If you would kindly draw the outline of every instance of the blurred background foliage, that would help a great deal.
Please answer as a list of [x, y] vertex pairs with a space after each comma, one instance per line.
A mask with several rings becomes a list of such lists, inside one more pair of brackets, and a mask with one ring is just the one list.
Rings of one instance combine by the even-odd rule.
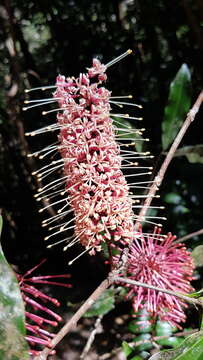
[[[8, 261], [23, 270], [35, 264], [44, 256], [48, 257], [47, 271], [54, 273], [67, 271], [68, 257], [72, 258], [75, 250], [65, 255], [59, 248], [47, 252], [43, 239], [47, 232], [41, 227], [42, 215], [38, 213], [39, 205], [33, 197], [38, 185], [30, 173], [39, 166], [39, 162], [32, 158], [27, 158], [26, 153], [42, 147], [54, 141], [51, 135], [29, 138], [25, 138], [24, 133], [42, 126], [48, 122], [38, 109], [22, 113], [23, 102], [25, 98], [24, 89], [30, 87], [54, 84], [56, 75], [60, 73], [68, 76], [77, 75], [88, 67], [95, 56], [106, 63], [129, 48], [133, 50], [134, 54], [108, 70], [108, 78], [107, 87], [116, 95], [132, 94], [136, 102], [143, 105], [143, 125], [146, 129], [146, 135], [151, 140], [147, 147], [155, 156], [155, 172], [162, 162], [162, 132], [170, 86], [182, 64], [186, 64], [191, 77], [191, 104], [195, 100], [202, 87], [203, 41], [202, 31], [203, 25], [203, 4], [201, 0], [144, 0], [100, 0], [96, 1], [84, 0], [75, 1], [71, 0], [2, 0], [0, 7], [0, 55], [1, 59], [0, 74], [0, 165], [1, 171], [0, 180], [1, 206], [4, 219], [4, 226], [2, 244]], [[180, 237], [202, 228], [203, 189], [202, 184], [203, 180], [202, 146], [195, 150], [198, 155], [191, 162], [189, 158], [181, 155], [175, 157], [168, 171], [160, 192], [161, 197], [160, 204], [166, 206], [165, 214], [169, 220], [164, 227], [165, 231], [170, 231]], [[76, 285], [72, 302], [83, 300], [103, 277], [105, 272], [101, 259], [86, 256], [71, 268]], [[202, 111], [200, 111], [182, 143], [182, 147], [199, 145], [203, 144], [202, 133], [203, 128], [201, 120]], [[188, 241], [189, 247], [193, 248], [203, 242], [200, 236]], [[40, 92], [32, 96], [38, 98], [42, 96]], [[82, 279], [80, 287], [76, 284]]]

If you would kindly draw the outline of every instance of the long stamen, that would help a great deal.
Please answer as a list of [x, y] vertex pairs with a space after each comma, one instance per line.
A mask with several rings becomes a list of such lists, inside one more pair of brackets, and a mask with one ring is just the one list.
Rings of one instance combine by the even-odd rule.
[[47, 98], [32, 100], [24, 100], [25, 105], [26, 104], [33, 103], [41, 102], [52, 101], [63, 100], [63, 98], [58, 98], [60, 97], [56, 98], [53, 98], [53, 97], [51, 98]]
[[[123, 140], [124, 142], [124, 140], [128, 141], [131, 140], [135, 140], [134, 138], [128, 138], [130, 137], [126, 138], [121, 136], [123, 135], [118, 135], [114, 137], [118, 140]], [[144, 141], [149, 142], [150, 141], [149, 138], [137, 138], [136, 137], [136, 141]]]
[[46, 219], [47, 220], [42, 221], [42, 226], [46, 226], [53, 222], [58, 221], [58, 219], [62, 218], [74, 210], [72, 209], [65, 211], [64, 213], [55, 215], [50, 218]]
[[139, 176], [148, 175], [152, 174], [151, 170], [150, 172], [141, 173], [137, 174], [130, 174], [124, 176], [126, 177], [135, 177]]
[[112, 60], [105, 65], [106, 69], [107, 68], [113, 65], [119, 61], [123, 59], [127, 56], [131, 54], [132, 52], [132, 50], [130, 49], [128, 50], [124, 53]]
[[24, 90], [25, 94], [26, 93], [38, 90], [42, 90], [43, 91], [48, 89], [57, 88], [57, 86], [56, 85], [52, 86], [54, 85], [50, 86], [45, 86], [33, 88], [27, 89]]
[[49, 164], [33, 172], [32, 171], [32, 175], [35, 175], [39, 173], [43, 170], [51, 166], [52, 165], [54, 165], [58, 163], [64, 162], [64, 159], [59, 159], [61, 160], [53, 161]]
[[48, 125], [37, 130], [30, 132], [24, 134], [27, 136], [33, 136], [40, 133], [44, 132], [48, 132], [47, 131], [52, 129], [56, 127], [58, 128], [58, 124], [50, 124], [52, 125]]
[[147, 169], [151, 170], [154, 168], [152, 167], [145, 167], [137, 166], [139, 164], [136, 163], [134, 164], [135, 166], [129, 167], [131, 166], [126, 165], [128, 166], [123, 165], [122, 167], [121, 165], [121, 168], [126, 169], [135, 169], [135, 167], [136, 165], [136, 171], [138, 169]]
[[61, 243], [69, 240], [73, 238], [75, 236], [73, 235], [71, 236], [56, 242], [53, 244], [48, 245], [47, 248], [52, 248], [52, 247], [57, 245]]
[[126, 102], [114, 101], [110, 101], [112, 100], [108, 101], [113, 104], [120, 105], [125, 105], [132, 106], [140, 108], [143, 108], [142, 105], [131, 103]]
[[122, 114], [110, 113], [111, 118], [112, 117], [123, 118], [128, 120], [129, 119], [142, 121], [144, 119], [141, 117], [133, 117], [128, 115], [130, 114]]
[[50, 113], [60, 111], [64, 111], [68, 109], [66, 108], [58, 108], [51, 110], [47, 111], [43, 111], [42, 114], [42, 115], [46, 115]]
[[[71, 227], [67, 228], [62, 227], [61, 229], [60, 227], [60, 230], [50, 235], [45, 237], [44, 239], [45, 241], [58, 234], [68, 230], [68, 229]], [[68, 225], [73, 221], [75, 220], [75, 217], [73, 218], [66, 223], [66, 225]]]
[[51, 168], [47, 170], [42, 172], [42, 173], [37, 174], [37, 178], [41, 180], [41, 179], [45, 177], [54, 171], [56, 171], [58, 169], [63, 167], [64, 165], [64, 163], [60, 164], [56, 166], [52, 167]]
[[[58, 150], [62, 149], [62, 147], [58, 146], [57, 146], [55, 147], [54, 147], [50, 150], [44, 153], [44, 154], [39, 156], [39, 159], [42, 159], [49, 155], [51, 153], [57, 150]], [[63, 149], [64, 147], [65, 148], [64, 146]]]
[[91, 250], [93, 247], [93, 246], [89, 248], [88, 248], [85, 250], [72, 260], [70, 261], [69, 261], [68, 265], [72, 265], [75, 261], [87, 252]]
[[131, 195], [128, 197], [133, 198], [153, 198], [151, 197], [156, 198], [160, 198], [160, 195]]
[[76, 243], [80, 241], [80, 239], [81, 235], [86, 231], [84, 230], [82, 231], [75, 237], [74, 238], [72, 241], [63, 248], [63, 251], [65, 251], [70, 247], [71, 247]]
[[48, 205], [43, 208], [40, 209], [39, 212], [40, 213], [47, 209], [48, 208], [60, 203], [64, 201], [68, 201], [67, 200], [65, 197], [64, 199], [58, 200], [58, 201]]
[[48, 201], [54, 197], [61, 195], [62, 197], [65, 193], [65, 191], [57, 190], [58, 191], [54, 191], [49, 194], [47, 194], [41, 197], [38, 196], [41, 194], [37, 194], [33, 196], [36, 198], [36, 201], [40, 201], [44, 199], [45, 197]]
[[[149, 206], [151, 207], [147, 207], [147, 209], [165, 209], [165, 207], [163, 206]], [[145, 208], [145, 206], [143, 205], [133, 205], [132, 208]]]
[[62, 181], [63, 180], [70, 178], [70, 177], [71, 176], [67, 175], [63, 177], [53, 181], [50, 183], [41, 188], [38, 189], [38, 192], [41, 192], [39, 193], [44, 192], [46, 188], [47, 189], [46, 191], [47, 191], [49, 190], [48, 189], [47, 188], [51, 187], [49, 186], [55, 184]]
[[53, 99], [52, 101], [42, 102], [38, 104], [33, 105], [25, 107], [22, 108], [23, 111], [25, 111], [32, 108], [45, 105], [50, 104], [55, 102], [57, 101]]
[[126, 98], [130, 98], [130, 99], [134, 97], [131, 95], [127, 95], [125, 96], [111, 96], [110, 99], [117, 99]]
[[147, 184], [151, 184], [155, 182], [156, 181], [141, 181], [143, 182], [139, 182], [128, 184], [128, 185], [132, 186], [130, 185], [134, 185]]

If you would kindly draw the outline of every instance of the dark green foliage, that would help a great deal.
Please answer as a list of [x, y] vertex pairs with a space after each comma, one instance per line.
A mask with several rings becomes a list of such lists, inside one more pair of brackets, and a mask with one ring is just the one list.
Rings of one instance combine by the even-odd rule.
[[181, 344], [184, 339], [184, 336], [176, 337], [177, 328], [171, 326], [168, 322], [162, 321], [152, 321], [151, 317], [146, 310], [142, 310], [137, 313], [135, 318], [128, 324], [128, 329], [131, 333], [135, 334], [135, 336], [130, 344], [126, 343], [122, 343], [123, 350], [128, 359], [131, 360], [135, 358], [132, 356], [139, 356], [143, 359], [145, 355], [148, 357], [150, 356], [150, 350], [154, 348], [153, 341], [157, 344], [163, 348], [175, 348]]
[[175, 156], [186, 156], [187, 160], [191, 163], [203, 163], [203, 145], [201, 144], [197, 145], [191, 146], [186, 146], [181, 148], [177, 150]]
[[[26, 333], [24, 322], [25, 322], [24, 310], [24, 306], [19, 287], [16, 277], [12, 270], [10, 266], [7, 262], [4, 256], [2, 249], [0, 244], [0, 313], [0, 359], [13, 360], [24, 360], [29, 359], [28, 350], [28, 346], [26, 341], [24, 337]], [[1, 235], [2, 222], [2, 218], [0, 215], [0, 233]]]
[[180, 346], [173, 350], [166, 350], [158, 353], [149, 358], [149, 360], [201, 360], [203, 357], [203, 332], [201, 331], [188, 337], [184, 340]]
[[198, 267], [203, 266], [203, 245], [198, 245], [200, 246], [195, 247], [192, 252], [192, 254], [191, 254], [194, 260], [194, 262], [197, 268]]
[[164, 116], [162, 124], [162, 144], [163, 150], [166, 150], [171, 144], [175, 138], [184, 120], [186, 115], [189, 110], [191, 103], [191, 76], [190, 71], [187, 65], [183, 64], [176, 75], [174, 79], [170, 85], [170, 89], [167, 106], [165, 108]]
[[114, 290], [108, 289], [100, 296], [100, 297], [85, 314], [84, 316], [87, 317], [98, 316], [102, 316], [106, 314], [114, 308], [115, 306], [114, 294]]

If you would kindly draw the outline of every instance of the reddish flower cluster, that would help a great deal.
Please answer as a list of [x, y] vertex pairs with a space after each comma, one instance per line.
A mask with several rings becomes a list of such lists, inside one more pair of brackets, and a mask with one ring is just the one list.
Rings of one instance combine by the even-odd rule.
[[[53, 311], [43, 304], [48, 302], [53, 304], [59, 308], [60, 304], [58, 300], [47, 295], [36, 288], [33, 284], [42, 284], [55, 285], [67, 287], [71, 287], [71, 285], [69, 284], [58, 282], [53, 281], [49, 281], [49, 279], [62, 278], [70, 278], [70, 275], [63, 275], [33, 276], [29, 277], [30, 274], [37, 268], [43, 264], [46, 260], [42, 260], [39, 264], [24, 274], [25, 275], [16, 274], [19, 284], [25, 306], [31, 308], [36, 312], [44, 313], [48, 315], [48, 317], [44, 317], [44, 315], [38, 315], [34, 313], [29, 311], [25, 311], [26, 321], [25, 325], [28, 333], [25, 338], [30, 344], [33, 348], [37, 344], [42, 345], [47, 347], [51, 347], [50, 341], [55, 335], [46, 330], [46, 326], [49, 325], [56, 327], [62, 318]], [[31, 348], [29, 351], [30, 355], [37, 355], [41, 352]], [[55, 351], [51, 351], [50, 355], [55, 353]], [[42, 304], [38, 301], [41, 300]]]
[[[143, 237], [141, 232], [133, 243], [130, 250], [128, 262], [128, 270], [129, 278], [146, 284], [155, 286], [160, 288], [182, 293], [190, 293], [193, 289], [190, 284], [194, 267], [190, 254], [186, 249], [183, 244], [174, 243], [175, 236], [168, 234], [165, 238], [160, 235], [160, 230], [155, 228], [154, 233]], [[181, 299], [171, 295], [146, 288], [125, 284], [129, 289], [128, 297], [132, 298], [133, 307], [136, 313], [139, 309], [146, 308], [154, 316], [159, 316], [160, 319], [168, 321], [173, 325], [180, 327], [178, 324], [185, 321], [186, 317], [182, 308], [187, 306]]]
[[66, 189], [69, 197], [69, 201], [74, 211], [75, 219], [75, 235], [91, 254], [101, 250], [101, 244], [103, 241], [110, 242], [121, 240], [129, 241], [133, 235], [133, 219], [132, 202], [128, 195], [129, 188], [121, 169], [121, 160], [120, 151], [115, 139], [115, 132], [110, 115], [110, 107], [109, 102], [110, 96], [110, 92], [101, 86], [101, 82], [106, 80], [105, 67], [96, 59], [94, 59], [92, 68], [88, 69], [88, 74], [80, 74], [79, 78], [66, 78], [63, 76], [57, 76], [57, 89], [53, 96], [58, 99], [59, 106], [63, 113], [58, 113], [57, 117], [60, 128], [60, 133], [59, 138], [61, 145], [61, 154], [64, 161], [64, 175], [67, 176]]

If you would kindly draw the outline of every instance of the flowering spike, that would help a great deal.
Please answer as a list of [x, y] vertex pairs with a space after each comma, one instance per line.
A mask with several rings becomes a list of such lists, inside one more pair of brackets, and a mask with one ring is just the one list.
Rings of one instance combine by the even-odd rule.
[[[173, 243], [176, 237], [169, 233], [164, 237], [160, 233], [160, 229], [155, 226], [153, 234], [143, 234], [142, 231], [138, 232], [137, 237], [134, 241], [130, 249], [128, 261], [128, 270], [129, 278], [133, 280], [176, 292], [181, 293], [188, 293], [193, 290], [190, 284], [194, 267], [190, 253], [185, 249], [184, 244]], [[183, 307], [187, 307], [183, 300], [171, 295], [149, 289], [128, 284], [124, 284], [129, 290], [127, 297], [132, 298], [133, 307], [135, 312], [144, 308], [154, 316], [159, 316], [161, 320], [169, 321], [171, 324], [181, 328], [179, 323], [186, 321], [186, 317], [183, 311]], [[118, 262], [118, 257], [115, 257], [115, 262]]]
[[[81, 243], [86, 249], [82, 253], [88, 252], [92, 255], [101, 250], [102, 242], [112, 243], [120, 241], [130, 243], [134, 235], [134, 216], [133, 203], [138, 201], [144, 196], [136, 195], [131, 195], [127, 181], [129, 177], [150, 175], [152, 171], [138, 171], [143, 169], [152, 170], [152, 168], [140, 166], [138, 162], [150, 153], [137, 153], [134, 157], [139, 161], [134, 162], [133, 157], [123, 159], [125, 152], [119, 147], [129, 147], [139, 141], [149, 141], [149, 139], [140, 137], [145, 129], [124, 129], [115, 125], [113, 118], [126, 118], [130, 120], [142, 120], [142, 118], [123, 113], [124, 114], [111, 113], [111, 106], [130, 106], [142, 108], [142, 106], [125, 101], [125, 98], [131, 99], [132, 95], [124, 96], [113, 96], [102, 84], [107, 80], [106, 69], [130, 54], [132, 50], [127, 51], [105, 65], [97, 59], [93, 59], [93, 66], [88, 68], [86, 74], [80, 74], [78, 78], [59, 75], [56, 80], [56, 86], [52, 101], [58, 101], [55, 109], [43, 111], [44, 115], [53, 112], [57, 112], [57, 123], [26, 134], [32, 136], [52, 131], [59, 130], [59, 144], [47, 147], [39, 152], [41, 158], [51, 153], [56, 149], [60, 152], [62, 159], [58, 161], [52, 161], [50, 165], [45, 166], [34, 172], [38, 180], [42, 180], [57, 171], [63, 169], [64, 176], [43, 186], [38, 191], [40, 196], [34, 195], [40, 200], [53, 195], [59, 196], [61, 185], [65, 184], [65, 198], [51, 202], [38, 211], [42, 212], [50, 207], [55, 206], [58, 214], [48, 220], [43, 221], [43, 226], [47, 226], [53, 222], [59, 221], [68, 214], [70, 210], [66, 211], [66, 207], [70, 205], [74, 214], [71, 220], [67, 220], [61, 227], [55, 226], [49, 228], [52, 233], [45, 237], [46, 241], [68, 230], [73, 228], [75, 238], [68, 244], [68, 237], [55, 242], [58, 244], [65, 241], [64, 251], [77, 242]], [[39, 100], [38, 105], [44, 105], [52, 99], [48, 96], [44, 101]], [[123, 171], [134, 169], [137, 173], [131, 173], [124, 176]], [[57, 206], [64, 201], [65, 205], [60, 208]], [[68, 226], [74, 220], [76, 225]], [[29, 100], [32, 105], [36, 100]], [[126, 154], [133, 154], [129, 150]], [[37, 106], [37, 102], [32, 106]], [[54, 231], [57, 227], [59, 231]], [[49, 248], [55, 244], [50, 244]]]

